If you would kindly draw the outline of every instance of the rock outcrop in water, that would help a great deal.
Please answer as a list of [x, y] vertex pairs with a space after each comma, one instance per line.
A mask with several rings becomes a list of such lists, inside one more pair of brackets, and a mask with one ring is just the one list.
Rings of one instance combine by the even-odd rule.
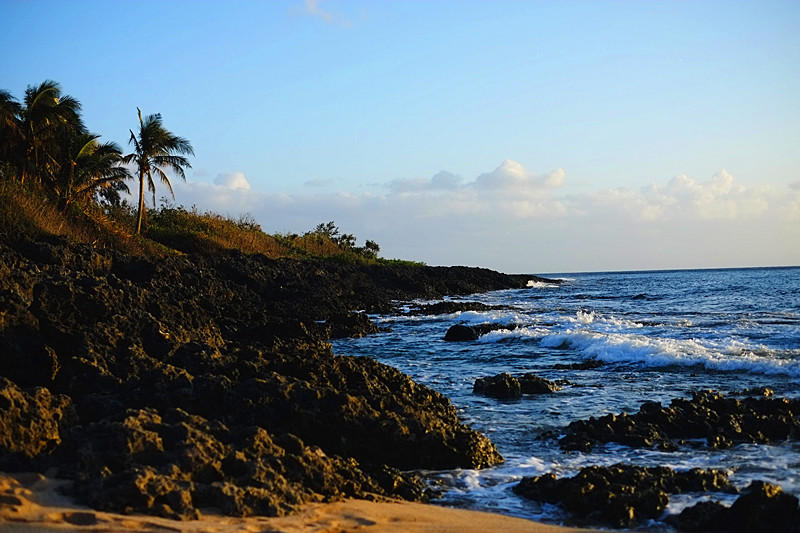
[[558, 442], [563, 450], [589, 451], [596, 443], [615, 442], [635, 447], [653, 447], [663, 450], [675, 450], [678, 445], [690, 439], [704, 439], [709, 447], [724, 448], [737, 443], [768, 443], [800, 438], [800, 399], [773, 398], [769, 397], [734, 399], [712, 391], [702, 391], [693, 394], [691, 399], [673, 399], [667, 408], [656, 402], [646, 402], [641, 405], [639, 412], [631, 415], [625, 413], [608, 415], [570, 423], [566, 430], [566, 435]]
[[419, 305], [408, 311], [408, 315], [416, 316], [423, 315], [430, 315], [451, 314], [459, 312], [477, 311], [482, 312], [494, 310], [505, 310], [512, 309], [511, 307], [502, 305], [489, 305], [478, 302], [464, 302], [442, 301], [437, 303]]
[[460, 342], [477, 340], [481, 336], [493, 331], [504, 330], [508, 330], [512, 331], [520, 326], [517, 324], [503, 324], [487, 323], [485, 324], [472, 325], [458, 324], [449, 327], [445, 335], [444, 340], [450, 342]]
[[695, 532], [762, 533], [800, 533], [800, 510], [797, 497], [784, 493], [780, 487], [763, 481], [753, 481], [729, 508], [715, 501], [703, 501], [685, 509], [677, 516], [669, 517], [668, 521], [680, 530]]
[[419, 468], [481, 468], [503, 461], [489, 440], [462, 424], [449, 400], [394, 369], [367, 358], [335, 357], [326, 341], [329, 336], [361, 335], [375, 330], [367, 318], [350, 310], [387, 310], [392, 299], [425, 298], [520, 286], [523, 281], [483, 269], [353, 265], [338, 262], [275, 260], [233, 252], [225, 255], [176, 257], [147, 260], [56, 240], [0, 244], [0, 468], [9, 470], [57, 468], [57, 475], [76, 480], [76, 493], [92, 507], [192, 519], [198, 507], [213, 506], [229, 514], [283, 514], [301, 502], [333, 498], [384, 495], [413, 499], [425, 498], [420, 480], [399, 470]]
[[518, 398], [525, 394], [543, 394], [555, 392], [562, 388], [556, 383], [540, 377], [532, 373], [527, 373], [515, 377], [508, 373], [502, 373], [494, 376], [481, 378], [476, 379], [473, 386], [473, 393], [504, 399], [509, 399]]
[[619, 464], [606, 467], [594, 466], [584, 468], [575, 476], [568, 478], [557, 478], [552, 474], [526, 478], [513, 488], [514, 492], [528, 499], [557, 504], [569, 511], [579, 524], [602, 524], [614, 527], [629, 528], [648, 519], [658, 518], [665, 510], [671, 494], [700, 491], [732, 491], [725, 473], [715, 469], [694, 469], [687, 471], [676, 471], [666, 467], [646, 467]]

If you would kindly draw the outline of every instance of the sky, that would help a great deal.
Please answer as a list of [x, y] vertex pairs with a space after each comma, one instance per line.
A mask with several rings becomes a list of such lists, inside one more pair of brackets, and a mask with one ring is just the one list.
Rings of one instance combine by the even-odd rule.
[[74, 1], [0, 0], [0, 87], [21, 98], [26, 87], [51, 78], [80, 101], [88, 128], [128, 150], [129, 129], [137, 125], [136, 106], [145, 114], [161, 113], [167, 129], [190, 140], [196, 152], [185, 182], [173, 181], [176, 203], [233, 216], [250, 215], [269, 233], [302, 233], [332, 219], [343, 232], [380, 243], [382, 257], [416, 260], [435, 265], [464, 264], [520, 273], [800, 265], [800, 2], [794, 1], [436, 1], [281, 0], [263, 1]]

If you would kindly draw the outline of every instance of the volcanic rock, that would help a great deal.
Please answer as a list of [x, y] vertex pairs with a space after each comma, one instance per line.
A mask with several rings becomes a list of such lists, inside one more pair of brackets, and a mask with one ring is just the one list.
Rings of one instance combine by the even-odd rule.
[[351, 309], [387, 309], [392, 299], [429, 298], [520, 286], [521, 281], [483, 269], [348, 264], [340, 262], [277, 260], [236, 252], [148, 259], [71, 243], [57, 238], [39, 242], [0, 242], [0, 418], [0, 466], [7, 469], [58, 470], [57, 475], [74, 480], [76, 493], [81, 502], [104, 509], [193, 519], [198, 507], [217, 507], [229, 514], [282, 514], [307, 501], [378, 495], [415, 499], [428, 497], [418, 476], [401, 472], [414, 469], [479, 468], [503, 462], [491, 441], [463, 424], [448, 399], [392, 368], [367, 358], [333, 356], [328, 336], [363, 334], [375, 330], [367, 316]]
[[514, 330], [518, 328], [519, 324], [507, 324], [485, 323], [486, 324], [471, 325], [457, 324], [450, 327], [445, 334], [444, 340], [450, 342], [456, 342], [477, 340], [481, 336], [492, 331], [503, 330]]
[[537, 376], [532, 373], [528, 373], [515, 377], [508, 373], [502, 373], [491, 377], [477, 378], [473, 387], [473, 393], [500, 398], [518, 398], [525, 394], [541, 394], [553, 392], [561, 390], [560, 386], [553, 382]]
[[473, 388], [473, 393], [500, 398], [519, 398], [522, 394], [520, 381], [507, 372], [490, 377], [480, 378], [476, 379]]
[[565, 364], [561, 363], [553, 365], [553, 369], [566, 370], [590, 370], [598, 368], [603, 366], [606, 364], [602, 361], [594, 359], [589, 360], [578, 363]]
[[479, 334], [477, 330], [470, 326], [459, 324], [457, 324], [450, 327], [445, 334], [444, 340], [450, 342], [457, 342], [477, 340], [479, 338]]
[[476, 311], [483, 312], [493, 310], [502, 310], [511, 309], [511, 307], [502, 305], [489, 305], [478, 302], [463, 302], [444, 301], [431, 304], [423, 304], [411, 310], [406, 314], [411, 315], [431, 315], [452, 314], [457, 312]]
[[795, 533], [800, 532], [800, 510], [797, 497], [784, 493], [780, 487], [763, 481], [753, 481], [734, 502], [730, 508], [716, 502], [701, 502], [685, 509], [677, 517], [672, 517], [668, 521], [683, 531], [722, 531], [736, 533]]
[[711, 469], [695, 469], [679, 472], [666, 467], [645, 467], [621, 464], [617, 464], [608, 467], [594, 466], [584, 468], [574, 477], [557, 479], [553, 474], [523, 478], [519, 484], [513, 487], [514, 492], [526, 498], [560, 505], [587, 525], [600, 523], [613, 527], [628, 528], [647, 519], [656, 518], [662, 514], [669, 502], [669, 494], [698, 491], [732, 491], [725, 472]]
[[693, 394], [691, 399], [673, 399], [667, 408], [656, 402], [643, 402], [638, 413], [631, 415], [624, 413], [607, 415], [573, 422], [566, 428], [566, 435], [558, 442], [562, 449], [588, 451], [597, 442], [615, 442], [636, 447], [652, 447], [664, 450], [673, 450], [686, 439], [704, 439], [709, 447], [724, 448], [741, 442], [766, 443], [800, 438], [800, 399], [773, 398], [767, 397], [738, 399], [726, 398], [721, 394], [710, 391], [701, 391]]
[[[62, 443], [61, 433], [64, 427], [74, 422], [74, 410], [69, 398], [64, 395], [53, 395], [46, 388], [40, 387], [28, 390], [23, 390], [6, 378], [0, 376], [0, 456], [11, 454], [31, 458], [51, 452]], [[8, 467], [10, 463], [6, 462], [4, 466]]]

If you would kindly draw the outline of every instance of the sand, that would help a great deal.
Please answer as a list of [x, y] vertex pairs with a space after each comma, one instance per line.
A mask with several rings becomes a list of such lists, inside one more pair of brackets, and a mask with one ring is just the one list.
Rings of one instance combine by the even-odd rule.
[[197, 521], [179, 521], [142, 515], [127, 515], [98, 511], [77, 505], [57, 490], [70, 481], [49, 478], [35, 473], [11, 474], [0, 473], [0, 532], [55, 532], [70, 531], [159, 533], [164, 532], [254, 533], [258, 532], [283, 533], [315, 532], [338, 533], [352, 532], [365, 533], [457, 533], [482, 533], [498, 531], [504, 533], [561, 533], [587, 531], [540, 524], [535, 522], [496, 514], [399, 501], [373, 502], [354, 500], [306, 505], [297, 513], [290, 516], [274, 518], [262, 517], [235, 518], [206, 513]]

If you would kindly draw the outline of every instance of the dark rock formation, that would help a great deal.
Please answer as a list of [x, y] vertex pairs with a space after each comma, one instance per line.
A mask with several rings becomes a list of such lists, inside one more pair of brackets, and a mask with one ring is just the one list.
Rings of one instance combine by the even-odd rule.
[[520, 326], [517, 324], [501, 324], [488, 323], [484, 324], [472, 325], [457, 324], [450, 327], [445, 334], [444, 340], [450, 342], [459, 342], [476, 340], [481, 336], [492, 331], [503, 330], [514, 330]]
[[490, 377], [480, 378], [476, 379], [473, 388], [473, 393], [504, 399], [518, 398], [525, 394], [540, 394], [549, 393], [561, 390], [560, 386], [553, 382], [537, 376], [532, 373], [527, 373], [517, 377], [513, 376], [507, 372]]
[[459, 324], [450, 327], [445, 334], [444, 340], [450, 342], [457, 342], [477, 340], [479, 338], [479, 334], [477, 330], [470, 326]]
[[346, 312], [329, 318], [326, 322], [326, 327], [324, 333], [328, 338], [333, 339], [348, 337], [361, 337], [370, 334], [379, 332], [380, 330], [369, 318], [367, 314], [362, 312]]
[[580, 363], [562, 364], [561, 363], [553, 365], [553, 369], [566, 370], [590, 370], [598, 368], [604, 366], [605, 362], [594, 359], [591, 359]]
[[574, 477], [557, 479], [553, 474], [525, 478], [513, 488], [514, 492], [526, 498], [560, 505], [578, 519], [577, 524], [600, 524], [616, 527], [630, 527], [647, 519], [656, 518], [662, 514], [669, 502], [669, 494], [699, 491], [732, 491], [725, 472], [711, 469], [695, 469], [680, 472], [664, 467], [646, 467], [618, 464], [607, 467], [592, 466], [583, 469]]
[[701, 532], [760, 533], [800, 533], [800, 510], [797, 497], [784, 493], [780, 487], [761, 481], [753, 481], [729, 508], [715, 501], [701, 502], [685, 509], [677, 516], [671, 517], [668, 521], [679, 529], [686, 531]]
[[532, 275], [522, 276], [524, 275], [517, 275], [513, 277], [524, 279], [526, 286], [530, 286], [529, 283], [542, 283], [554, 285], [561, 285], [566, 281], [562, 279], [555, 279]]
[[739, 391], [734, 391], [729, 394], [732, 396], [751, 396], [769, 398], [774, 395], [774, 390], [768, 387], [764, 386], [761, 387], [746, 389]]
[[520, 381], [508, 373], [504, 373], [489, 377], [479, 378], [475, 380], [473, 388], [473, 393], [500, 398], [519, 398], [522, 394]]
[[564, 450], [589, 451], [596, 442], [615, 442], [636, 447], [653, 447], [664, 450], [672, 450], [687, 439], [705, 439], [709, 447], [724, 448], [740, 442], [765, 443], [800, 438], [800, 399], [772, 398], [747, 398], [740, 400], [725, 397], [721, 394], [710, 391], [702, 391], [693, 394], [691, 399], [674, 399], [667, 408], [656, 402], [646, 402], [642, 404], [638, 413], [631, 415], [625, 413], [608, 415], [570, 423], [564, 436], [559, 443]]
[[53, 238], [49, 241], [0, 243], [0, 377], [0, 465], [7, 470], [58, 468], [57, 475], [75, 480], [77, 495], [92, 506], [119, 511], [135, 511], [192, 519], [197, 507], [214, 506], [229, 514], [281, 514], [305, 501], [380, 494], [411, 499], [425, 498], [420, 480], [398, 469], [481, 468], [503, 461], [489, 440], [461, 423], [453, 406], [444, 396], [371, 359], [333, 356], [327, 337], [364, 334], [375, 330], [365, 314], [350, 311], [390, 309], [392, 299], [428, 298], [521, 286], [516, 279], [483, 269], [353, 265], [337, 262], [275, 260], [233, 252], [211, 256], [169, 256], [152, 261]]
[[561, 386], [556, 383], [540, 377], [532, 373], [526, 373], [518, 377], [521, 387], [522, 394], [545, 394], [554, 392], [561, 390]]
[[69, 398], [63, 395], [52, 395], [47, 389], [39, 387], [25, 392], [7, 379], [0, 376], [0, 456], [11, 454], [31, 458], [51, 452], [62, 443], [62, 427], [74, 422], [75, 415]]
[[473, 311], [505, 310], [511, 308], [507, 306], [497, 305], [489, 305], [478, 302], [463, 302], [444, 301], [431, 304], [423, 304], [409, 311], [407, 315], [431, 315], [450, 314], [458, 312]]

